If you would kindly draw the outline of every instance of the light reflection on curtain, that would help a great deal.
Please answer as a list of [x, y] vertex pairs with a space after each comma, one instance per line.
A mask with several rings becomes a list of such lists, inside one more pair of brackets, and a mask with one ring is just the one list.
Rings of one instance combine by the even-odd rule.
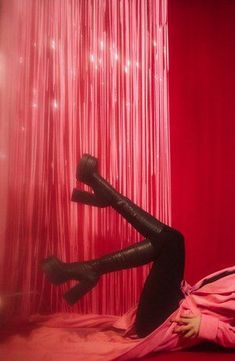
[[142, 238], [111, 209], [98, 209], [70, 203], [70, 195], [75, 184], [75, 174], [77, 162], [83, 153], [90, 153], [100, 158], [100, 172], [119, 190], [145, 209], [169, 223], [170, 219], [170, 180], [167, 81], [167, 54], [168, 50], [166, 0], [94, 0], [59, 0], [3, 0], [1, 23], [1, 73], [5, 73], [1, 85], [1, 145], [0, 154], [2, 191], [1, 223], [6, 229], [1, 234], [1, 293], [21, 292], [25, 294], [10, 298], [13, 309], [22, 315], [40, 311], [71, 311], [113, 313], [120, 314], [136, 302], [148, 269], [143, 267], [104, 276], [97, 287], [73, 308], [68, 307], [62, 300], [62, 294], [68, 286], [52, 287], [44, 280], [38, 266], [40, 259], [53, 254], [66, 261], [89, 259], [131, 244]]

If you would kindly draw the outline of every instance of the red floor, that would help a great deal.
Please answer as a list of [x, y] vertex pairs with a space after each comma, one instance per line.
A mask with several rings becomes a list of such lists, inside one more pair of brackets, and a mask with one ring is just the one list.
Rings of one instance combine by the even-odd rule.
[[216, 347], [210, 345], [208, 346], [202, 346], [195, 350], [182, 351], [178, 352], [161, 353], [149, 356], [140, 360], [142, 361], [174, 361], [209, 361], [235, 361], [235, 350], [226, 350]]
[[235, 361], [235, 353], [231, 353], [203, 352], [176, 352], [172, 353], [158, 354], [141, 359], [141, 361], [193, 361], [213, 361]]

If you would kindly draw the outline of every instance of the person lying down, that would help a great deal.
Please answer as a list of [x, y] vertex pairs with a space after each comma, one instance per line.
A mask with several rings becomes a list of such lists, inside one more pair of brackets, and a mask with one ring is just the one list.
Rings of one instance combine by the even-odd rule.
[[[88, 192], [77, 189], [73, 190], [72, 201], [99, 207], [106, 207], [110, 206], [120, 214], [145, 238], [141, 241], [120, 251], [105, 255], [101, 258], [80, 262], [66, 263], [53, 256], [48, 257], [41, 262], [42, 270], [50, 282], [56, 285], [72, 280], [78, 280], [77, 284], [64, 294], [65, 299], [71, 306], [75, 303], [95, 286], [102, 275], [107, 273], [139, 266], [152, 262], [152, 266], [143, 288], [137, 307], [129, 313], [132, 317], [124, 315], [120, 322], [128, 320], [123, 337], [135, 337], [142, 340], [138, 345], [145, 345], [145, 350], [155, 351], [162, 350], [177, 350], [198, 344], [205, 341], [211, 341], [224, 347], [235, 348], [235, 266], [219, 271], [201, 280], [192, 287], [183, 280], [185, 260], [185, 252], [184, 237], [180, 232], [161, 222], [115, 190], [98, 172], [98, 160], [89, 154], [85, 154], [80, 160], [77, 169], [77, 179], [92, 188], [93, 192]], [[120, 355], [118, 359], [123, 360], [138, 355], [130, 349], [129, 354]], [[139, 357], [145, 353], [137, 348]], [[148, 341], [151, 346], [146, 348]]]

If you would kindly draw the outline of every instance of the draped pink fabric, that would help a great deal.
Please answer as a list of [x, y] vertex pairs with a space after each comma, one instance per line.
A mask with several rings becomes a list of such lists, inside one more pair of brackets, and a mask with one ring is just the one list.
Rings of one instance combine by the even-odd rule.
[[[99, 158], [101, 174], [115, 187], [145, 209], [166, 222], [170, 223], [170, 182], [168, 96], [168, 45], [166, 0], [94, 0], [59, 0], [2, 0], [1, 5], [1, 52], [0, 56], [1, 128], [0, 142], [1, 212], [0, 256], [1, 278], [0, 291], [9, 311], [24, 316], [37, 312], [71, 311], [62, 300], [62, 294], [68, 286], [52, 287], [43, 278], [39, 268], [39, 260], [53, 253], [65, 261], [89, 259], [128, 245], [142, 238], [111, 209], [99, 209], [70, 203], [71, 191], [76, 184], [75, 175], [77, 162], [83, 153], [89, 153]], [[136, 302], [148, 269], [146, 267], [105, 275], [96, 289], [79, 302], [72, 311], [120, 314], [125, 311]]]

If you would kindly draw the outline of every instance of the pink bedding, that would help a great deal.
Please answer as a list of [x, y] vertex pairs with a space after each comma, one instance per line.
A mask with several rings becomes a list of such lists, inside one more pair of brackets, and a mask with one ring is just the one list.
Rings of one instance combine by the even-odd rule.
[[167, 320], [168, 333], [165, 332], [166, 327], [161, 327], [146, 338], [138, 339], [132, 331], [132, 326], [135, 309], [133, 309], [122, 317], [114, 316], [88, 315], [68, 314], [68, 313], [45, 316], [35, 316], [26, 322], [20, 324], [12, 330], [2, 330], [0, 333], [0, 359], [6, 361], [78, 361], [83, 360], [94, 361], [123, 360], [141, 357], [156, 349], [160, 350], [169, 349], [170, 344], [176, 344], [177, 334], [168, 338], [172, 328]]
[[[178, 308], [162, 325], [145, 338], [137, 338], [133, 327], [136, 311], [135, 307], [121, 317], [108, 315], [83, 315], [67, 313], [46, 316], [36, 315], [24, 323], [20, 323], [11, 330], [0, 328], [0, 360], [9, 361], [103, 361], [117, 360], [121, 361], [140, 358], [153, 352], [181, 350], [205, 341], [211, 341], [225, 347], [235, 348], [235, 331], [234, 318], [235, 296], [234, 290], [235, 272], [214, 282], [201, 287], [202, 279], [193, 288], [185, 282], [182, 283], [182, 289], [185, 295]], [[189, 313], [201, 314], [201, 323], [198, 338], [188, 339], [174, 333], [175, 323], [171, 323], [169, 319]], [[235, 266], [225, 270], [233, 271]]]

